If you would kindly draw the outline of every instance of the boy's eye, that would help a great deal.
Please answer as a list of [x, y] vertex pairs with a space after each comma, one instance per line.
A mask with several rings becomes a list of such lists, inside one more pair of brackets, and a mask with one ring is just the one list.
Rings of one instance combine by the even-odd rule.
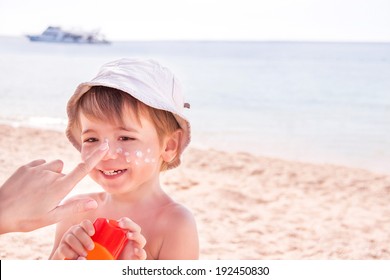
[[96, 138], [88, 138], [83, 141], [85, 143], [91, 143], [96, 142], [99, 140]]
[[120, 139], [118, 140], [123, 141], [130, 141], [135, 140], [135, 138], [124, 136], [118, 138]]

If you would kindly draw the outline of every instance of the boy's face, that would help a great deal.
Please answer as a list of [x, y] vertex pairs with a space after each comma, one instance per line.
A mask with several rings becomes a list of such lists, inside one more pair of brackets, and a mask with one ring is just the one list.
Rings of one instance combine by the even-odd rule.
[[87, 117], [81, 112], [80, 116], [81, 134], [81, 155], [83, 159], [87, 158], [89, 154], [105, 141], [108, 142], [109, 150], [107, 154], [90, 173], [90, 176], [109, 193], [123, 193], [135, 190], [146, 184], [158, 183], [158, 176], [162, 161], [161, 156], [162, 150], [156, 130], [152, 122], [141, 114], [139, 123], [133, 112], [132, 113], [128, 108], [124, 110], [124, 124], [115, 124], [96, 119], [91, 119]]

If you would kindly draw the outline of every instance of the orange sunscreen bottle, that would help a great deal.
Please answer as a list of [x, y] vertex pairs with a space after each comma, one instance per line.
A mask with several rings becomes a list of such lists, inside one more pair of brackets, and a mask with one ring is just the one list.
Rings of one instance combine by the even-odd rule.
[[99, 218], [94, 222], [95, 234], [91, 237], [95, 244], [94, 250], [88, 252], [87, 260], [113, 260], [117, 259], [122, 250], [127, 243], [126, 230], [119, 228], [117, 221], [103, 218]]

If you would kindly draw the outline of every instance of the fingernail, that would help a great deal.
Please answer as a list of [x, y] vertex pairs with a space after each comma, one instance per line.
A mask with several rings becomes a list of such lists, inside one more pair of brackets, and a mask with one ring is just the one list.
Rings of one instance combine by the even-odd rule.
[[84, 208], [85, 206], [85, 210], [92, 210], [97, 208], [98, 206], [97, 202], [94, 200], [90, 200], [92, 201], [88, 201], [85, 205]]
[[103, 151], [108, 149], [109, 147], [108, 141], [104, 141], [100, 146], [99, 149]]
[[127, 225], [126, 224], [123, 217], [117, 220], [117, 222], [119, 227], [123, 228]]
[[131, 239], [133, 237], [133, 233], [131, 232], [129, 232], [126, 234], [128, 239]]

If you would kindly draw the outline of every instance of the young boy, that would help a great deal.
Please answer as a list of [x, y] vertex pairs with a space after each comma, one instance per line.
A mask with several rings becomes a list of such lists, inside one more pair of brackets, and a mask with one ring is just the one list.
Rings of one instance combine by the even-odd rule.
[[67, 109], [69, 120], [67, 130], [67, 135], [70, 141], [80, 152], [84, 160], [98, 148], [108, 150], [104, 157], [89, 174], [106, 192], [81, 195], [70, 200], [88, 197], [93, 198], [99, 204], [97, 209], [86, 213], [76, 214], [58, 224], [51, 259], [84, 259], [93, 246], [91, 237], [94, 233], [93, 223], [95, 219], [100, 217], [117, 220], [120, 227], [128, 231], [127, 236], [129, 241], [118, 259], [197, 259], [199, 255], [198, 235], [194, 218], [188, 210], [168, 196], [161, 188], [159, 178], [160, 172], [176, 167], [180, 164], [180, 156], [190, 141], [190, 125], [183, 113], [184, 107], [189, 107], [183, 100], [181, 89], [176, 79], [168, 69], [151, 60], [123, 59], [103, 65], [98, 74], [92, 81], [80, 84], [68, 103]]

